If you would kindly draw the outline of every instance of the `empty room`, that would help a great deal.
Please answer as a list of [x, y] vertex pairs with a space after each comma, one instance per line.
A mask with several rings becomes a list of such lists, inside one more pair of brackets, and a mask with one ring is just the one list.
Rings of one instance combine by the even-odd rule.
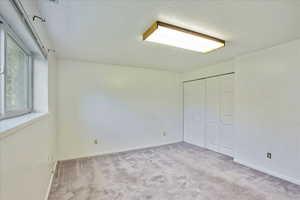
[[0, 0], [0, 200], [300, 200], [300, 0], [39, 0]]

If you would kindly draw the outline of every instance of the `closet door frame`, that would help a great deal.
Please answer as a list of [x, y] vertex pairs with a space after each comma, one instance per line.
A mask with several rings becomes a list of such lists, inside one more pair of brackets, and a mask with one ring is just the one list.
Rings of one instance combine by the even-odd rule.
[[[204, 99], [205, 108], [204, 113], [205, 111], [204, 118], [205, 122], [204, 133], [204, 145], [203, 147], [208, 149], [207, 139], [207, 117], [206, 113], [207, 109], [207, 81], [205, 80], [212, 78], [222, 77], [228, 75], [233, 75], [236, 73], [234, 72], [230, 72], [228, 73], [218, 74], [216, 75], [208, 76], [201, 78], [185, 81], [183, 81], [183, 128], [184, 126], [185, 124], [185, 118], [184, 114], [185, 110], [185, 104], [184, 87], [184, 83], [195, 81], [199, 81], [201, 80], [205, 81], [205, 95]], [[221, 98], [220, 94], [221, 92], [220, 81], [219, 84], [219, 89], [218, 87], [219, 96], [218, 101], [220, 105], [219, 106], [219, 118], [221, 124], [221, 122]], [[220, 152], [220, 147], [217, 148], [219, 149], [214, 150], [220, 153], [226, 154], [226, 155], [234, 157], [235, 153], [235, 144], [233, 143], [232, 147], [232, 151], [231, 155], [227, 155], [229, 154], [226, 152]], [[235, 131], [234, 116], [235, 118], [234, 111], [234, 104], [233, 107], [233, 116], [232, 127], [233, 125], [232, 132], [232, 138], [234, 141], [235, 137]], [[221, 128], [220, 124], [219, 126], [218, 124], [218, 131], [220, 135]], [[183, 140], [184, 138], [185, 132], [185, 128], [184, 128], [183, 129]], [[233, 94], [234, 96], [234, 87], [233, 89]], [[235, 79], [235, 76], [233, 76], [233, 79]], [[233, 96], [233, 101], [234, 101], [234, 97]], [[216, 139], [219, 140], [219, 138]]]

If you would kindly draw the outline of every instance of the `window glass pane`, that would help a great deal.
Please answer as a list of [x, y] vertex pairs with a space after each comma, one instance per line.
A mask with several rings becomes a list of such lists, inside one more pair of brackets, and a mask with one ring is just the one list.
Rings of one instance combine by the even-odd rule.
[[5, 87], [5, 113], [24, 111], [28, 109], [28, 90], [27, 92], [28, 86], [28, 57], [26, 54], [16, 43], [9, 35], [7, 38], [6, 68]]

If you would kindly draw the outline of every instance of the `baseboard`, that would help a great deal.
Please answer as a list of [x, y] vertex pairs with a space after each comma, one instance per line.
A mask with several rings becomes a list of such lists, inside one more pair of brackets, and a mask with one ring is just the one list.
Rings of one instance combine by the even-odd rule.
[[203, 145], [199, 145], [191, 142], [185, 141], [184, 141], [185, 143], [196, 146], [197, 147], [199, 147], [213, 152], [224, 155], [225, 156], [231, 157], [232, 159], [234, 158], [234, 154], [233, 150], [229, 150], [224, 148], [222, 151], [223, 152], [216, 151], [209, 149]]
[[57, 167], [58, 161], [56, 161], [53, 166], [52, 170], [51, 171], [51, 175], [48, 187], [46, 193], [44, 200], [48, 200], [49, 199], [50, 191], [51, 193], [51, 188], [54, 177]]
[[128, 152], [133, 151], [146, 149], [158, 147], [168, 145], [179, 143], [181, 143], [184, 141], [174, 141], [172, 142], [166, 143], [155, 145], [143, 146], [132, 148], [119, 150], [117, 151], [113, 151], [99, 152], [91, 154], [88, 154], [80, 156], [68, 158], [63, 159], [59, 159], [59, 162], [69, 161], [73, 160], [84, 159], [98, 156], [112, 154]]
[[284, 175], [281, 174], [267, 169], [263, 167], [255, 165], [245, 161], [237, 159], [234, 159], [234, 162], [238, 163], [245, 166], [259, 171], [275, 177], [282, 179], [295, 184], [300, 185], [300, 180]]

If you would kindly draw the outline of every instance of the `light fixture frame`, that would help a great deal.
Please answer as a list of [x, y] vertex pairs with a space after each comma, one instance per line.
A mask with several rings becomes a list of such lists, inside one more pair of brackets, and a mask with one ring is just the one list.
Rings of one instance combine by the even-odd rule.
[[143, 40], [145, 41], [151, 34], [157, 30], [159, 26], [165, 27], [171, 29], [178, 31], [196, 36], [210, 40], [222, 43], [224, 45], [220, 47], [211, 50], [203, 53], [209, 53], [225, 47], [226, 43], [226, 41], [212, 36], [194, 31], [184, 28], [174, 25], [159, 21], [157, 21], [151, 25], [143, 34]]

